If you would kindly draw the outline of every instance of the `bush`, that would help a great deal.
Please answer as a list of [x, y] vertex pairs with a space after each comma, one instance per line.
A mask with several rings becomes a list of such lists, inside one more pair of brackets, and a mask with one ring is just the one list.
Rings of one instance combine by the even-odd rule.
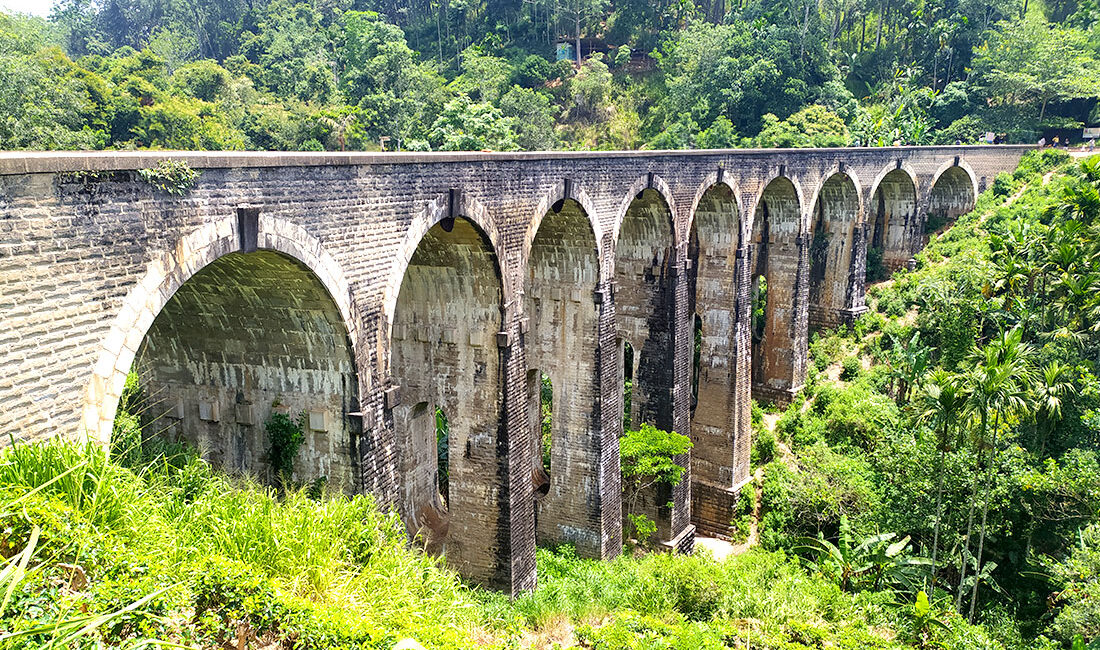
[[853, 381], [862, 373], [862, 364], [860, 358], [855, 355], [846, 356], [842, 361], [842, 370], [840, 374], [840, 379], [844, 381]]
[[763, 429], [757, 434], [755, 442], [751, 451], [753, 466], [765, 465], [769, 463], [774, 459], [776, 447], [776, 443], [774, 434], [771, 430]]
[[538, 55], [532, 54], [525, 57], [512, 71], [512, 82], [526, 88], [533, 88], [545, 84], [554, 74], [554, 67], [548, 60]]
[[990, 190], [994, 195], [1002, 197], [1008, 197], [1014, 189], [1014, 179], [1013, 175], [1006, 172], [1000, 172], [995, 178]]
[[[431, 647], [462, 648], [473, 646], [469, 631], [479, 623], [470, 594], [454, 573], [440, 569], [438, 560], [408, 548], [404, 527], [395, 514], [380, 512], [370, 498], [331, 496], [318, 503], [297, 490], [277, 499], [271, 489], [217, 475], [192, 454], [184, 459], [160, 458], [137, 475], [108, 461], [100, 449], [56, 441], [43, 444], [13, 446], [0, 454], [0, 512], [11, 512], [9, 504], [19, 497], [19, 515], [5, 519], [5, 543], [22, 548], [32, 524], [42, 528], [38, 563], [13, 596], [13, 605], [0, 620], [5, 629], [23, 629], [60, 620], [72, 604], [42, 591], [45, 584], [56, 593], [59, 576], [69, 579], [54, 563], [81, 566], [93, 588], [79, 600], [92, 612], [121, 608], [166, 587], [171, 589], [114, 621], [103, 631], [119, 644], [148, 633], [161, 638], [181, 625], [205, 647], [228, 633], [233, 621], [248, 621], [248, 635], [271, 633], [312, 648], [391, 648], [397, 636], [413, 635]], [[197, 606], [197, 620], [180, 613], [189, 601]], [[343, 602], [356, 602], [354, 610], [341, 608]], [[160, 625], [173, 620], [168, 632]]]

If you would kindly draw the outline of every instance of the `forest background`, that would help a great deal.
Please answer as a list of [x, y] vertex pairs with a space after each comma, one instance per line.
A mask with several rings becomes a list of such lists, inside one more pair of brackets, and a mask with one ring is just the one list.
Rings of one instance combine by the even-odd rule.
[[[1092, 0], [351, 0], [60, 0], [46, 19], [0, 12], [0, 149], [106, 149], [429, 150], [652, 149], [971, 143], [992, 131], [1013, 143], [1081, 136], [1081, 126], [1100, 124], [1100, 2]], [[580, 52], [581, 63], [557, 59], [559, 49]]]

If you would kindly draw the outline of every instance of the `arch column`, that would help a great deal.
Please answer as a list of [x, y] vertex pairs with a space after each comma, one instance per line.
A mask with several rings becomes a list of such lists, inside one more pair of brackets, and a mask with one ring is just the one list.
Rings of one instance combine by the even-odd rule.
[[[538, 485], [536, 535], [538, 544], [574, 543], [579, 556], [602, 559], [616, 555], [621, 549], [621, 484], [618, 459], [618, 437], [621, 425], [621, 411], [613, 408], [618, 402], [601, 398], [606, 394], [618, 397], [614, 315], [608, 281], [603, 276], [595, 228], [589, 216], [593, 210], [583, 191], [568, 182], [539, 206], [528, 240], [524, 294], [525, 316], [520, 330], [528, 365], [528, 412], [534, 452], [532, 486]], [[548, 477], [543, 471], [541, 374], [551, 381], [550, 458]]]
[[[683, 242], [675, 249], [675, 261], [670, 267], [671, 290], [674, 300], [673, 319], [673, 384], [671, 388], [672, 416], [672, 430], [683, 435], [691, 435], [692, 372], [694, 353], [694, 315], [689, 308], [691, 302], [689, 277], [686, 271], [690, 264], [687, 242]], [[668, 538], [661, 543], [665, 546], [680, 552], [690, 553], [694, 546], [695, 527], [691, 522], [691, 452], [674, 458], [676, 463], [685, 468], [682, 480], [672, 488]]]
[[380, 447], [389, 447], [397, 460], [423, 474], [432, 463], [404, 462], [406, 458], [434, 457], [436, 449], [423, 450], [412, 446], [416, 433], [398, 416], [421, 403], [444, 409], [450, 429], [448, 454], [449, 492], [445, 512], [433, 507], [432, 479], [414, 481], [399, 473], [392, 480], [411, 534], [428, 528], [449, 562], [471, 580], [517, 594], [535, 587], [534, 510], [531, 482], [532, 461], [530, 432], [527, 420], [526, 359], [519, 339], [521, 311], [514, 299], [516, 289], [504, 269], [518, 268], [518, 247], [501, 238], [487, 212], [477, 201], [454, 189], [427, 206], [411, 223], [396, 267], [384, 294], [384, 319], [379, 325], [389, 330], [391, 378], [385, 393], [384, 424], [377, 433]]
[[[691, 437], [694, 444], [691, 454], [691, 521], [701, 533], [727, 539], [732, 535], [731, 525], [742, 485], [749, 476], [749, 450], [750, 444], [748, 374], [739, 384], [739, 375], [744, 348], [741, 338], [743, 296], [747, 297], [747, 266], [742, 247], [742, 212], [739, 193], [734, 186], [712, 174], [704, 183], [695, 202], [688, 237], [688, 270], [691, 304], [687, 321], [697, 320], [701, 331], [691, 337], [699, 336], [698, 364], [689, 380], [697, 392], [692, 398]], [[691, 346], [687, 351], [692, 359], [694, 350]]]
[[766, 185], [758, 200], [754, 214], [752, 270], [753, 277], [765, 277], [767, 285], [765, 319], [762, 338], [753, 341], [752, 393], [755, 397], [781, 404], [789, 403], [805, 383], [808, 343], [810, 240], [807, 214], [800, 189], [787, 178], [777, 177]]
[[849, 268], [845, 298], [845, 307], [839, 312], [843, 322], [851, 324], [869, 309], [866, 304], [866, 273], [868, 234], [869, 228], [867, 223], [862, 219], [855, 226], [852, 232], [852, 240], [851, 244], [852, 254]]
[[[614, 280], [601, 276], [594, 298], [599, 306], [597, 333], [596, 369], [598, 390], [592, 418], [597, 424], [598, 448], [597, 479], [599, 486], [599, 513], [600, 557], [607, 559], [617, 556], [622, 551], [623, 513], [623, 499], [619, 439], [623, 432], [623, 379], [620, 374], [620, 353], [614, 296]], [[603, 239], [603, 250], [612, 251], [611, 236], [609, 232]]]
[[[690, 385], [692, 328], [688, 313], [688, 280], [684, 272], [687, 250], [673, 227], [679, 222], [669, 187], [657, 176], [650, 174], [637, 180], [623, 201], [622, 218], [615, 241], [615, 311], [619, 341], [631, 344], [637, 369], [634, 374], [629, 418], [633, 427], [645, 422], [663, 430], [686, 434], [690, 426]], [[656, 541], [666, 547], [689, 551], [694, 543], [694, 528], [690, 523], [690, 476], [686, 471], [683, 480], [671, 489], [661, 485], [642, 491], [636, 504], [638, 511], [657, 523]], [[689, 454], [675, 459], [686, 470], [690, 469]], [[619, 373], [617, 390], [622, 391], [623, 374]]]

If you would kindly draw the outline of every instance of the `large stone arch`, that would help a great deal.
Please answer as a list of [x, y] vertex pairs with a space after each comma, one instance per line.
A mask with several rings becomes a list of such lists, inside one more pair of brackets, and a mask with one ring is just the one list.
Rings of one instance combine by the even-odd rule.
[[[751, 304], [755, 310], [759, 299], [765, 298], [762, 320], [758, 316], [751, 324], [753, 394], [763, 399], [786, 402], [802, 387], [805, 375], [807, 301], [806, 282], [808, 255], [807, 229], [802, 190], [795, 179], [779, 175], [769, 180], [763, 187], [754, 206], [752, 238]], [[759, 290], [766, 285], [766, 292]]]
[[710, 184], [700, 189], [692, 205], [688, 238], [688, 312], [695, 321], [698, 356], [692, 369], [692, 390], [691, 437], [694, 445], [692, 455], [692, 520], [697, 529], [707, 534], [728, 537], [740, 486], [749, 475], [750, 423], [748, 391], [738, 389], [747, 386], [747, 333], [743, 295], [747, 295], [747, 265], [744, 259], [740, 194], [734, 185], [713, 174], [707, 179]]
[[[614, 313], [619, 355], [616, 393], [621, 395], [625, 413], [625, 424], [636, 428], [644, 422], [669, 431], [676, 430], [675, 422], [677, 363], [675, 351], [677, 319], [677, 247], [674, 209], [667, 192], [654, 176], [643, 177], [632, 186], [630, 195], [624, 201], [614, 243]], [[636, 507], [657, 523], [657, 538], [670, 541], [679, 531], [673, 531], [676, 509], [665, 508], [665, 504], [676, 499], [666, 487], [645, 492]], [[629, 394], [624, 389], [624, 381], [629, 378], [631, 382]]]
[[815, 187], [809, 226], [808, 319], [810, 328], [820, 328], [838, 325], [844, 320], [846, 311], [850, 311], [852, 301], [850, 280], [856, 260], [858, 240], [856, 230], [861, 229], [863, 208], [859, 179], [852, 171], [837, 167], [824, 177]]
[[[582, 211], [589, 223], [590, 230], [595, 238], [599, 257], [603, 260], [603, 232], [598, 217], [597, 207], [585, 188], [571, 179], [564, 179], [554, 184], [552, 188], [542, 196], [531, 215], [528, 226], [523, 239], [523, 257], [525, 261], [529, 259], [532, 245], [544, 219], [557, 204], [569, 201], [574, 202]], [[606, 272], [601, 264], [600, 274], [601, 280]]]
[[[378, 337], [380, 346], [391, 339], [394, 314], [401, 285], [411, 259], [424, 236], [435, 225], [445, 220], [461, 216], [475, 224], [497, 254], [494, 258], [498, 275], [505, 277], [502, 257], [503, 243], [495, 221], [483, 204], [474, 197], [457, 190], [451, 190], [428, 203], [411, 221], [394, 256], [394, 262], [382, 292], [382, 307], [381, 330]], [[512, 304], [515, 288], [505, 281], [502, 285], [503, 304]], [[388, 352], [380, 349], [378, 357], [380, 367], [388, 369], [391, 365]]]
[[[156, 257], [148, 263], [145, 274], [127, 294], [98, 353], [92, 376], [86, 388], [82, 416], [81, 434], [105, 446], [109, 444], [118, 403], [127, 375], [144, 340], [155, 319], [182, 286], [204, 268], [225, 256], [244, 250], [266, 250], [284, 254], [302, 264], [319, 282], [333, 302], [345, 327], [354, 358], [360, 358], [360, 337], [363, 331], [359, 313], [353, 304], [351, 290], [339, 262], [326, 251], [322, 243], [297, 224], [269, 215], [260, 214], [256, 220], [255, 242], [242, 242], [241, 217], [219, 219], [196, 229], [179, 239], [174, 248]], [[358, 363], [359, 393], [369, 390], [370, 374]]]
[[676, 262], [674, 212], [668, 195], [652, 186], [636, 184], [634, 197], [627, 201], [616, 231], [614, 240], [616, 321], [620, 340], [630, 344], [634, 351], [634, 372], [628, 372], [635, 380], [631, 398], [632, 422], [647, 422], [672, 430], [672, 397], [668, 390], [660, 387], [672, 385], [673, 341], [675, 298], [672, 280], [672, 268]]
[[865, 211], [865, 221], [867, 225], [867, 281], [884, 280], [886, 275], [906, 265], [913, 252], [911, 237], [915, 224], [918, 220], [919, 190], [917, 175], [907, 164], [900, 164], [880, 171], [871, 187], [870, 198]]
[[[600, 410], [602, 349], [605, 344], [601, 337], [601, 305], [598, 300], [601, 275], [599, 239], [591, 217], [591, 203], [582, 191], [564, 185], [541, 202], [525, 249], [524, 304], [527, 331], [523, 338], [528, 366], [528, 412], [533, 433], [536, 498], [536, 538], [542, 544], [573, 543], [582, 556], [601, 558], [616, 553], [620, 530], [608, 530], [606, 511], [622, 512], [618, 481], [609, 481], [605, 447], [615, 439], [605, 440]], [[542, 475], [542, 376], [549, 378], [549, 468], [546, 476]]]
[[[387, 405], [392, 421], [397, 472], [398, 507], [411, 536], [421, 535], [432, 550], [441, 551], [452, 566], [471, 579], [487, 584], [508, 583], [509, 530], [508, 424], [503, 416], [505, 359], [500, 347], [505, 289], [492, 235], [451, 203], [449, 212], [429, 209], [427, 218], [419, 221], [423, 235], [407, 258], [392, 313], [389, 370], [392, 386]], [[437, 411], [447, 426], [436, 426]]]
[[673, 238], [673, 246], [679, 245], [680, 234], [675, 227], [675, 218], [678, 213], [675, 204], [674, 195], [670, 186], [663, 178], [654, 173], [648, 173], [637, 178], [628, 189], [620, 203], [617, 211], [612, 231], [612, 240], [616, 246], [619, 239], [623, 223], [634, 201], [646, 190], [652, 190], [657, 193], [666, 204], [670, 218], [670, 228]]
[[[959, 157], [942, 164], [933, 175], [927, 187], [927, 194], [922, 204], [926, 214], [920, 215], [922, 228], [920, 243], [925, 243], [925, 225], [930, 226], [932, 230], [936, 230], [961, 215], [973, 210], [979, 191], [977, 177], [967, 162]], [[928, 223], [927, 219], [934, 219], [936, 223]]]

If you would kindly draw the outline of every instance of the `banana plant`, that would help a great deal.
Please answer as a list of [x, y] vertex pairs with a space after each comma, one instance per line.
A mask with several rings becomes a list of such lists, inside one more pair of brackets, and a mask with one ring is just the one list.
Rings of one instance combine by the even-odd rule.
[[853, 538], [847, 517], [842, 515], [838, 540], [835, 544], [821, 537], [815, 538], [805, 537], [797, 539], [794, 550], [812, 557], [805, 561], [809, 569], [835, 579], [843, 591], [849, 592], [864, 585], [877, 589], [887, 582], [909, 589], [917, 586], [926, 569], [932, 563], [926, 558], [905, 555], [910, 543], [909, 535], [896, 541], [897, 533], [881, 533], [867, 537], [856, 543]]

